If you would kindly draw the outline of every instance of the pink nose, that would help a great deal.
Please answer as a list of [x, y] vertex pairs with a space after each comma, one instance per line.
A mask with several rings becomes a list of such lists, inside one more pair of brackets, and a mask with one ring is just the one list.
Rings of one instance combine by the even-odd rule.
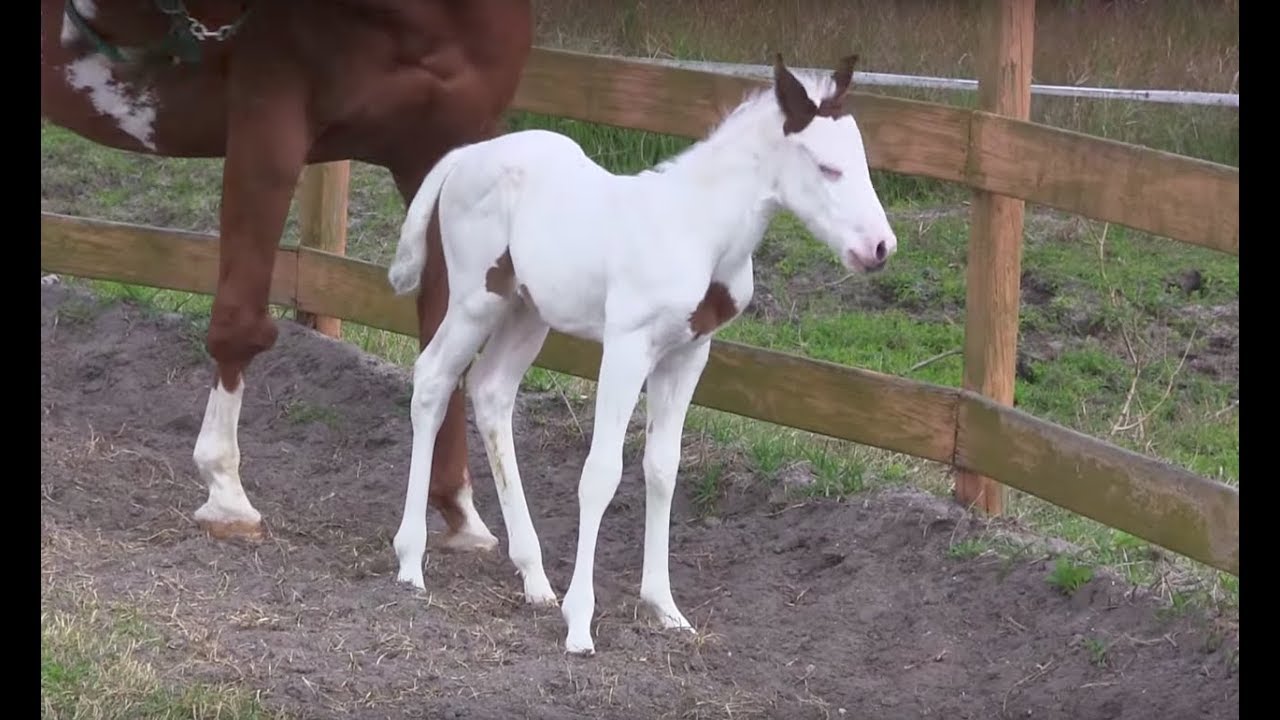
[[872, 256], [866, 256], [850, 248], [846, 252], [853, 264], [861, 267], [868, 272], [875, 272], [881, 270], [885, 266], [889, 253], [888, 244], [885, 240], [880, 240], [875, 244]]

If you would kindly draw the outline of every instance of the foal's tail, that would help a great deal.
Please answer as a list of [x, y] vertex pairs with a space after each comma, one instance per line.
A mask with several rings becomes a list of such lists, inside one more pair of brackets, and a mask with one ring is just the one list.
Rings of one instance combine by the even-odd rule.
[[388, 279], [396, 295], [404, 295], [417, 289], [427, 258], [426, 234], [445, 180], [458, 163], [464, 150], [470, 147], [465, 145], [453, 149], [441, 158], [423, 180], [407, 211], [394, 258], [388, 270]]

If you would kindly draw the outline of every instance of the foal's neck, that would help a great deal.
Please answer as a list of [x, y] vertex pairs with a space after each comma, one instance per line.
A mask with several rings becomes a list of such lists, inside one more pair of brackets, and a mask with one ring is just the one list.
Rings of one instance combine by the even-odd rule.
[[769, 221], [778, 209], [774, 181], [775, 150], [767, 137], [749, 128], [751, 118], [743, 118], [738, 126], [724, 128], [676, 158], [657, 177], [673, 183], [675, 191], [683, 194], [692, 213], [691, 226], [699, 230], [693, 240], [706, 246], [713, 270], [736, 271], [754, 252], [762, 240]]

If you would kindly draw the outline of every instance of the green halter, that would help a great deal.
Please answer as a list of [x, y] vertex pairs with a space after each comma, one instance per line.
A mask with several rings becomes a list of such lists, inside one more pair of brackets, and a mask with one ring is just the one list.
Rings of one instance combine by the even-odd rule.
[[202, 55], [199, 42], [206, 39], [214, 39], [221, 42], [232, 36], [244, 21], [247, 11], [230, 24], [211, 30], [188, 13], [182, 0], [153, 0], [157, 9], [171, 18], [169, 30], [161, 40], [148, 46], [129, 48], [120, 48], [107, 42], [89, 26], [87, 21], [75, 6], [73, 0], [66, 0], [65, 7], [66, 15], [97, 51], [115, 62], [124, 62], [139, 58], [150, 61], [163, 60], [173, 64], [185, 63], [198, 65]]

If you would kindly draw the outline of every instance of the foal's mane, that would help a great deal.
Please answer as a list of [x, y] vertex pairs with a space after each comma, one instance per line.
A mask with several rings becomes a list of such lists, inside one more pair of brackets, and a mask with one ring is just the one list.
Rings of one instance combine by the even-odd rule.
[[[690, 157], [730, 146], [739, 133], [748, 134], [782, 134], [783, 116], [775, 96], [775, 84], [771, 82], [767, 85], [749, 90], [738, 104], [722, 114], [721, 118], [703, 138], [680, 152], [641, 172], [640, 175], [661, 174], [681, 164]], [[836, 90], [835, 80], [830, 73], [790, 70], [815, 105], [819, 105]]]

